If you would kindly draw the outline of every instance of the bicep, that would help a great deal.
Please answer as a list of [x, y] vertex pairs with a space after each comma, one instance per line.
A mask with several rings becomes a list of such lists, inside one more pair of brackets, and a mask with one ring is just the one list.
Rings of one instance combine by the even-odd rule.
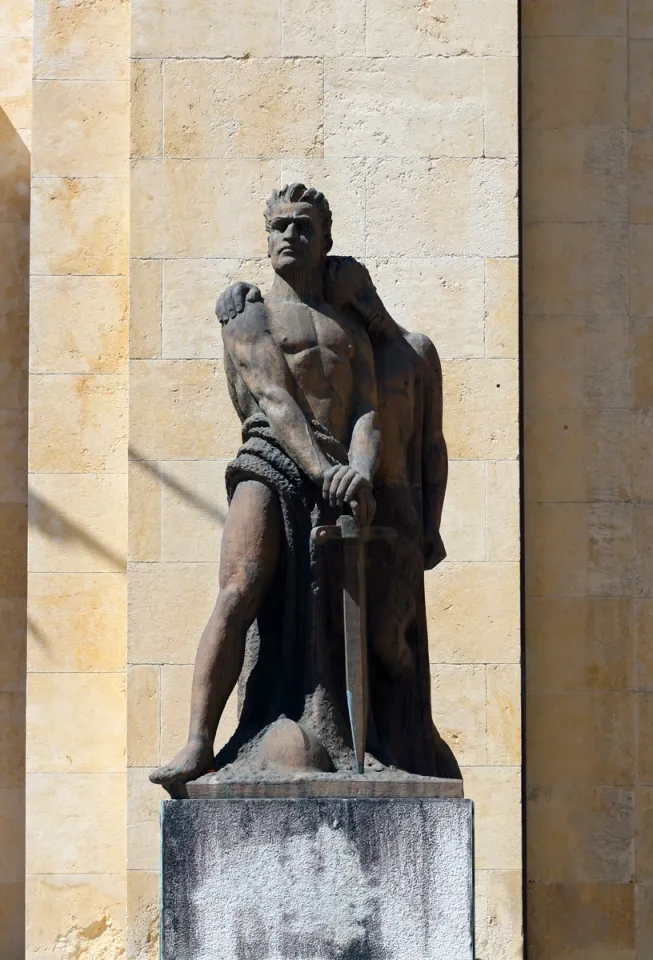
[[292, 385], [292, 379], [284, 356], [267, 328], [260, 324], [256, 326], [251, 324], [234, 331], [227, 346], [232, 360], [247, 387], [258, 401], [281, 389], [290, 392]]
[[358, 337], [356, 354], [352, 366], [360, 404], [365, 408], [376, 410], [378, 405], [377, 386], [372, 347], [367, 335], [361, 332]]

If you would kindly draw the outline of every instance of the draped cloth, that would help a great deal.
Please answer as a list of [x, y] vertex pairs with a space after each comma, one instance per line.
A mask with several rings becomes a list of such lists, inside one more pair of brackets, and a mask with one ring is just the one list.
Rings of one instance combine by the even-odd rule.
[[[226, 471], [227, 494], [230, 501], [238, 484], [252, 479], [267, 485], [277, 496], [283, 519], [283, 542], [276, 576], [247, 635], [245, 658], [239, 682], [239, 722], [235, 734], [215, 758], [215, 768], [230, 778], [256, 771], [260, 743], [272, 724], [284, 716], [296, 722], [324, 746], [336, 771], [351, 772], [355, 766], [346, 705], [342, 587], [342, 546], [335, 541], [316, 548], [310, 537], [312, 527], [334, 523], [341, 510], [332, 508], [284, 450], [260, 411], [243, 423], [243, 444]], [[377, 579], [369, 594], [369, 603], [389, 603], [402, 608], [409, 621], [406, 635], [413, 651], [415, 669], [411, 676], [397, 683], [377, 664], [370, 639], [370, 715], [367, 749], [380, 764], [427, 776], [458, 776], [430, 718], [430, 685], [423, 584], [423, 563], [417, 530], [410, 530], [392, 491], [378, 491], [378, 523], [400, 527], [397, 549], [381, 544], [369, 546], [368, 576]], [[331, 463], [346, 463], [346, 449], [314, 421], [310, 426]]]

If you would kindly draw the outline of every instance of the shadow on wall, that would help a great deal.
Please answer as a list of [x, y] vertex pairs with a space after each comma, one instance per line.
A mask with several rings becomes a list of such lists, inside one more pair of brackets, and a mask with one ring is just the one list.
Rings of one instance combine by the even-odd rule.
[[21, 137], [0, 108], [0, 720], [2, 735], [0, 754], [0, 819], [2, 830], [0, 855], [0, 960], [22, 956], [24, 952], [25, 851], [24, 845], [25, 789], [25, 718], [27, 531], [27, 412], [30, 154]]
[[525, 621], [526, 719], [527, 904], [529, 960], [616, 958], [639, 960], [653, 956], [653, 860], [650, 842], [653, 770], [653, 328], [651, 167], [653, 127], [650, 75], [653, 40], [628, 38], [628, 28], [638, 27], [633, 0], [598, 11], [597, 4], [555, 4], [524, 0], [522, 7], [523, 342], [526, 617]]

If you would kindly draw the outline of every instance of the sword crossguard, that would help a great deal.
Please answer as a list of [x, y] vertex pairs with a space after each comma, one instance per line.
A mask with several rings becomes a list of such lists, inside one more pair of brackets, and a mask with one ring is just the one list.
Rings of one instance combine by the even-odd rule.
[[311, 532], [311, 540], [318, 545], [337, 540], [360, 542], [365, 543], [377, 540], [385, 540], [393, 543], [397, 538], [397, 532], [394, 528], [379, 526], [370, 526], [360, 527], [354, 517], [347, 515], [343, 515], [338, 518], [336, 525], [326, 525], [313, 528]]

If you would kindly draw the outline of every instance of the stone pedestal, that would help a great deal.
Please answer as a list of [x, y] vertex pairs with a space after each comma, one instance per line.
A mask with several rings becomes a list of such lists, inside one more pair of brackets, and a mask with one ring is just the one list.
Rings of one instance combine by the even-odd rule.
[[171, 800], [162, 803], [162, 960], [473, 960], [473, 805], [470, 800], [433, 797], [350, 798], [330, 797]]

